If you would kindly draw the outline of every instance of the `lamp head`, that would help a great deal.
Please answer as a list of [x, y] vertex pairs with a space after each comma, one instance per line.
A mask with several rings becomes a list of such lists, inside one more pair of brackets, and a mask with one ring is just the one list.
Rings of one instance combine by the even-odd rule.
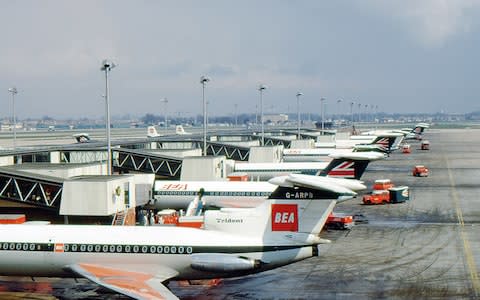
[[303, 93], [301, 92], [299, 92], [295, 95], [298, 97], [303, 95]]
[[18, 92], [16, 88], [17, 87], [12, 87], [7, 90], [13, 94], [17, 94]]
[[207, 76], [201, 76], [200, 78], [200, 82], [201, 84], [205, 84], [210, 81], [211, 81], [211, 78]]
[[105, 70], [109, 71], [115, 67], [116, 67], [116, 64], [109, 60], [108, 59], [104, 59], [102, 62], [100, 71], [107, 71]]
[[259, 91], [262, 91], [267, 89], [268, 87], [266, 85], [260, 84], [258, 88]]

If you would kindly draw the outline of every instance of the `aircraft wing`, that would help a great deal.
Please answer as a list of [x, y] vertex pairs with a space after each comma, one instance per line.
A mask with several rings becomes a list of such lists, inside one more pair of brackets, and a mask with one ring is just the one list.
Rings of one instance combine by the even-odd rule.
[[[80, 276], [88, 279], [104, 287], [119, 293], [126, 295], [135, 299], [164, 299], [169, 300], [178, 299], [162, 282], [178, 275], [177, 271], [160, 265], [150, 266], [135, 265], [113, 266], [102, 264], [78, 263], [79, 264], [69, 265], [67, 268]], [[141, 269], [149, 270], [145, 272]]]

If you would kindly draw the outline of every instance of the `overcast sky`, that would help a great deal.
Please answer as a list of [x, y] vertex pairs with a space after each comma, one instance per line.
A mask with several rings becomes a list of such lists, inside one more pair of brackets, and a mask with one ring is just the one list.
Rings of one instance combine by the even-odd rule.
[[155, 113], [163, 115], [164, 107], [160, 100], [167, 96], [169, 113], [193, 115], [202, 111], [202, 89], [198, 79], [204, 74], [211, 77], [206, 90], [210, 113], [216, 115], [232, 115], [236, 103], [239, 111], [253, 113], [260, 102], [257, 88], [260, 82], [268, 86], [263, 98], [265, 112], [296, 112], [296, 93], [301, 90], [301, 112], [320, 113], [320, 97], [327, 98], [327, 113], [349, 112], [349, 102], [378, 106], [383, 112], [468, 112], [480, 109], [480, 0], [442, 0], [260, 1], [180, 1], [6, 1], [1, 1], [0, 92], [0, 118], [11, 116], [11, 96], [7, 89], [12, 86], [17, 86], [16, 107], [19, 118], [50, 116], [58, 118], [102, 117], [104, 113], [104, 74], [100, 70], [101, 59], [110, 58], [119, 65], [112, 70], [110, 78], [111, 111], [114, 115]]

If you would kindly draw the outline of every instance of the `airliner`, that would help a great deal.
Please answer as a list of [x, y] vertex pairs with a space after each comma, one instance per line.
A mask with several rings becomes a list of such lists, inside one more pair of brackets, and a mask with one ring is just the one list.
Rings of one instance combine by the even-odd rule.
[[318, 175], [322, 170], [332, 168], [332, 164], [341, 162], [346, 159], [374, 160], [384, 158], [384, 154], [376, 152], [350, 152], [352, 153], [331, 154], [329, 157], [334, 159], [330, 162], [293, 162], [271, 163], [256, 163], [236, 162], [234, 165], [234, 172], [229, 175], [241, 174], [248, 175], [249, 179], [260, 181], [265, 181], [277, 176], [280, 176], [294, 173], [310, 175]]
[[[252, 207], [270, 196], [277, 186], [265, 181], [189, 181], [157, 180], [154, 185], [152, 205], [157, 209], [164, 209], [168, 208], [177, 209], [185, 209], [198, 193], [200, 189], [204, 190], [202, 198], [206, 205], [220, 207]], [[351, 153], [344, 155], [333, 156], [332, 160], [324, 170], [317, 170], [319, 177], [327, 177], [330, 181], [354, 191], [360, 191], [367, 188], [360, 179], [370, 161], [377, 160], [385, 157], [379, 153], [372, 153], [362, 152], [360, 153]]]
[[[329, 242], [318, 236], [336, 202], [356, 195], [354, 191], [326, 182], [317, 182], [311, 176], [307, 179], [297, 177], [293, 174], [276, 180], [280, 184], [277, 195], [280, 199], [271, 199], [254, 208], [228, 208], [204, 212], [204, 229], [169, 226], [113, 226], [91, 225], [0, 225], [0, 275], [8, 276], [55, 277], [82, 277], [113, 291], [138, 299], [178, 299], [163, 283], [172, 280], [188, 280], [233, 277], [262, 272], [319, 255], [318, 244]], [[317, 199], [325, 193], [331, 195], [331, 199]]]
[[283, 162], [323, 162], [329, 159], [329, 155], [336, 155], [349, 154], [353, 152], [370, 152], [368, 151], [383, 153], [389, 153], [391, 152], [381, 145], [367, 144], [363, 145], [357, 145], [352, 148], [348, 149], [324, 148], [289, 148], [283, 150]]
[[301, 149], [297, 148], [283, 149], [283, 160], [286, 162], [318, 162], [325, 161], [330, 154], [339, 155], [355, 152], [368, 152], [373, 151], [388, 154], [398, 149], [404, 137], [403, 134], [399, 133], [386, 132], [372, 136], [365, 135], [357, 136], [351, 136], [352, 140], [337, 140], [338, 148], [329, 148], [325, 147]]
[[399, 130], [398, 129], [379, 131], [371, 131], [363, 133], [361, 134], [366, 136], [373, 135], [389, 133], [399, 133], [403, 135], [405, 140], [412, 140], [410, 139], [422, 140], [424, 130], [430, 127], [431, 126], [427, 123], [417, 123], [414, 128], [403, 128]]
[[355, 147], [361, 151], [368, 150], [370, 149], [361, 149], [366, 148], [376, 145], [380, 147], [384, 152], [389, 153], [394, 150], [399, 149], [399, 146], [403, 140], [404, 136], [404, 133], [394, 132], [369, 132], [372, 134], [352, 135], [349, 139], [343, 140], [335, 140], [335, 146], [331, 148], [331, 143], [326, 144], [329, 147], [325, 147], [324, 143], [320, 142], [315, 142], [315, 148], [345, 149], [351, 149]]

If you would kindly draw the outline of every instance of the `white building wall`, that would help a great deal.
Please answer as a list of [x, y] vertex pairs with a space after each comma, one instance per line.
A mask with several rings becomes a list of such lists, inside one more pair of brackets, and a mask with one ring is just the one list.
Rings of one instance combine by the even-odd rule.
[[[60, 215], [107, 216], [126, 209], [126, 208], [135, 206], [135, 183], [132, 175], [126, 175], [124, 176], [116, 176], [112, 177], [108, 176], [94, 176], [90, 179], [86, 177], [64, 181], [63, 188], [60, 207]], [[125, 203], [126, 198], [129, 202]]]
[[249, 160], [247, 160], [251, 163], [275, 163], [280, 162], [283, 156], [283, 151], [284, 147], [282, 146], [266, 146], [262, 147], [251, 147], [250, 149]]
[[206, 157], [188, 157], [184, 158], [182, 163], [181, 180], [220, 180], [226, 178], [225, 165], [226, 167], [226, 160], [225, 156], [208, 156]]

